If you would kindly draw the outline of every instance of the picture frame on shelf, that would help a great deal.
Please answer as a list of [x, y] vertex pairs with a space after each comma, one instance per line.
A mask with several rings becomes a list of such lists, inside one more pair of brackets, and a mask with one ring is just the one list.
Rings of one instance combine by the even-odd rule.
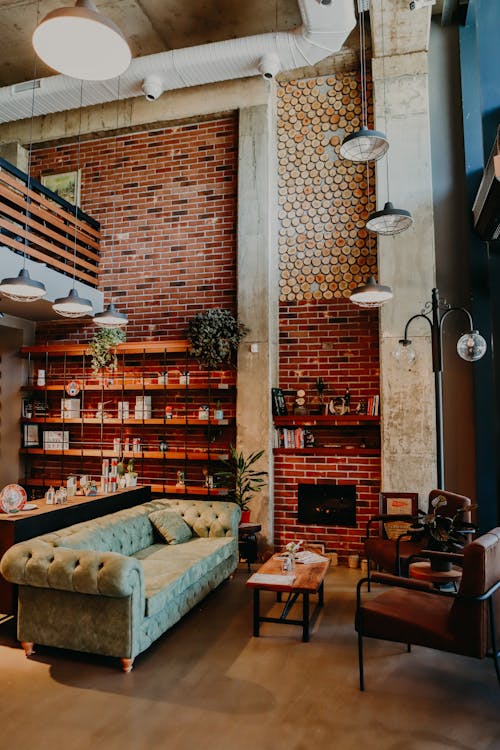
[[23, 426], [23, 447], [40, 447], [40, 434], [39, 425], [35, 424], [27, 424]]
[[[418, 492], [380, 492], [380, 513], [390, 515], [403, 515], [416, 516], [418, 507]], [[413, 524], [409, 521], [403, 520], [395, 520], [384, 522], [384, 530], [385, 534], [388, 539], [396, 539], [408, 529]]]
[[288, 414], [286, 404], [283, 392], [281, 388], [271, 388], [272, 404], [272, 412], [273, 416], [285, 416]]
[[33, 418], [33, 400], [30, 398], [23, 398], [21, 404], [21, 414], [22, 418], [29, 419]]
[[81, 169], [71, 171], [42, 175], [41, 180], [42, 185], [58, 195], [61, 198], [73, 205], [79, 206], [80, 202]]

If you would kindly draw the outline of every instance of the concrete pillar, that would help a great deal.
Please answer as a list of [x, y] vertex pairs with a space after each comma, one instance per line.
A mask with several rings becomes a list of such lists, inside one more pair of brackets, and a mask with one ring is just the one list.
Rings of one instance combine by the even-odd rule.
[[387, 56], [383, 65], [381, 57], [373, 62], [376, 126], [387, 134], [390, 145], [388, 156], [377, 163], [377, 208], [382, 208], [386, 200], [391, 200], [396, 207], [410, 210], [414, 219], [413, 227], [401, 234], [379, 239], [379, 275], [381, 283], [391, 285], [395, 298], [380, 310], [380, 348], [382, 423], [382, 491], [419, 491], [420, 503], [425, 503], [429, 491], [436, 484], [435, 407], [430, 342], [430, 326], [424, 321], [414, 321], [408, 333], [418, 356], [412, 369], [399, 365], [393, 355], [409, 317], [422, 311], [435, 285], [435, 267], [427, 52], [416, 52], [411, 54]]
[[268, 486], [253, 499], [251, 506], [252, 521], [262, 524], [262, 542], [269, 547], [273, 541], [272, 420], [270, 402], [270, 390], [277, 382], [278, 326], [278, 267], [276, 233], [277, 190], [275, 89], [272, 85], [268, 104], [240, 109], [239, 131], [238, 236], [238, 318], [250, 328], [250, 332], [241, 344], [238, 359], [237, 394], [237, 417], [238, 449], [248, 453], [264, 449], [265, 453], [258, 468], [269, 471]]
[[28, 150], [26, 149], [17, 142], [11, 142], [9, 143], [0, 144], [0, 156], [22, 171], [27, 173], [28, 167]]

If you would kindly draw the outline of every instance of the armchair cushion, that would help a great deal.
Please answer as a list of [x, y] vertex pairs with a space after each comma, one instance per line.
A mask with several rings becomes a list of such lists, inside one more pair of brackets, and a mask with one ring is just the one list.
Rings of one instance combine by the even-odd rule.
[[155, 511], [148, 516], [153, 525], [165, 540], [170, 544], [180, 544], [189, 540], [192, 536], [192, 531], [190, 527], [178, 513], [172, 510], [164, 509]]

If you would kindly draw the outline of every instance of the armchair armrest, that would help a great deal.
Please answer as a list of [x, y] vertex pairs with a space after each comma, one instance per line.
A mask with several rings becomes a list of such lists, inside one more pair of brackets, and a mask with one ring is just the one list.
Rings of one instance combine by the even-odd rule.
[[424, 548], [420, 551], [412, 555], [408, 560], [408, 564], [418, 559], [426, 558], [430, 560], [435, 559], [452, 562], [454, 564], [462, 566], [463, 564], [464, 557], [462, 553], [455, 553], [432, 550]]
[[126, 597], [132, 594], [134, 590], [144, 591], [143, 573], [139, 561], [117, 553], [88, 550], [75, 550], [62, 547], [55, 547], [46, 542], [38, 540], [29, 540], [12, 546], [3, 556], [0, 567], [0, 571], [7, 580], [14, 584], [71, 591], [86, 594], [103, 595], [113, 597]]

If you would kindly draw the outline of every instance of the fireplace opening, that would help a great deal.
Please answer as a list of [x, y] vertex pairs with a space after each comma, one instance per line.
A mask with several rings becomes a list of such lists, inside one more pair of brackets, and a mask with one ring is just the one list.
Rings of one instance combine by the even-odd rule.
[[298, 484], [298, 524], [330, 525], [356, 527], [356, 485], [338, 485], [326, 483], [316, 484]]

